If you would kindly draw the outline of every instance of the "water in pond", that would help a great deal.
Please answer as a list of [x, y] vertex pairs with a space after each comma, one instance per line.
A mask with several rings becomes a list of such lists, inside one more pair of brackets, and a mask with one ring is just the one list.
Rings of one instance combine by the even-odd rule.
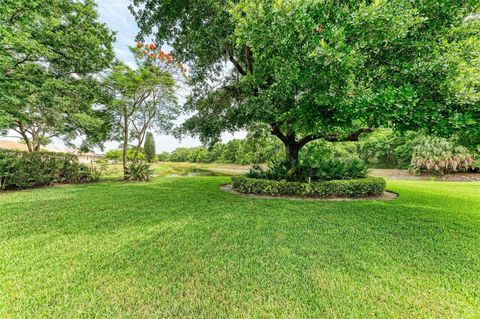
[[176, 169], [175, 171], [168, 174], [166, 176], [170, 177], [191, 176], [228, 176], [227, 174], [220, 172], [213, 171], [205, 169], [195, 168], [187, 168], [185, 169]]

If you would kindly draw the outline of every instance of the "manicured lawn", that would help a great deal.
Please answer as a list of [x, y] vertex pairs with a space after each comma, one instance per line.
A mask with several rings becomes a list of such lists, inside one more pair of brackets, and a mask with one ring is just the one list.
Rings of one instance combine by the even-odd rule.
[[150, 183], [130, 183], [114, 182], [56, 187], [0, 194], [0, 318], [149, 318], [153, 317], [228, 318], [349, 318], [387, 317], [406, 318], [478, 318], [480, 314], [480, 183], [452, 183], [405, 181], [389, 181], [388, 188], [402, 194], [396, 201], [336, 202], [272, 200], [241, 197], [220, 191], [218, 186], [228, 181], [229, 177], [162, 177]]

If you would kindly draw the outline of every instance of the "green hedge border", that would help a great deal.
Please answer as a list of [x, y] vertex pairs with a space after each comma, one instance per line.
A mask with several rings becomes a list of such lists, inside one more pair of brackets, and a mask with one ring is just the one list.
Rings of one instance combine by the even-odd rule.
[[234, 176], [232, 179], [232, 188], [238, 192], [274, 196], [280, 196], [284, 195], [307, 197], [327, 198], [332, 197], [343, 197], [358, 198], [365, 197], [382, 196], [385, 190], [386, 183], [383, 178], [374, 177], [370, 177], [358, 179], [344, 180], [336, 180], [312, 183], [307, 183], [280, 181], [276, 181], [264, 179], [260, 179], [248, 178], [244, 176]]
[[90, 169], [87, 165], [79, 163], [77, 155], [63, 153], [43, 152], [25, 152], [21, 151], [0, 149], [0, 191], [31, 188], [39, 187], [53, 184], [54, 183], [76, 183], [93, 181]]

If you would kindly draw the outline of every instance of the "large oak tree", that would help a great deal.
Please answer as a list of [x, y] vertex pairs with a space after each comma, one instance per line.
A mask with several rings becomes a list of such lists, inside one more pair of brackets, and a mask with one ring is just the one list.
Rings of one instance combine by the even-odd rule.
[[192, 67], [191, 82], [193, 92], [185, 106], [193, 115], [184, 125], [185, 129], [207, 141], [216, 141], [222, 131], [232, 131], [260, 123], [268, 125], [272, 133], [284, 143], [288, 160], [296, 161], [301, 147], [313, 140], [324, 139], [332, 142], [358, 139], [361, 134], [382, 126], [403, 130], [425, 129], [431, 132], [447, 135], [460, 131], [466, 134], [480, 134], [479, 83], [479, 25], [477, 0], [456, 1], [408, 0], [383, 1], [289, 0], [253, 0], [231, 1], [195, 0], [187, 1], [151, 0], [133, 0], [131, 8], [141, 29], [140, 38], [153, 33], [159, 43], [167, 43], [173, 46], [175, 57]]

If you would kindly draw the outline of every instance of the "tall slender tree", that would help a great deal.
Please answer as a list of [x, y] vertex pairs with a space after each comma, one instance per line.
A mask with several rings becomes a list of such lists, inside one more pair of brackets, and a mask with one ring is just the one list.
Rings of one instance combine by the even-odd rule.
[[148, 132], [145, 139], [144, 149], [144, 153], [146, 160], [150, 163], [154, 162], [156, 158], [156, 148], [155, 143], [154, 136], [152, 132]]
[[172, 74], [175, 68], [169, 54], [157, 50], [153, 44], [143, 49], [143, 44], [139, 44], [138, 48], [132, 50], [136, 55], [139, 66], [134, 70], [122, 63], [117, 63], [108, 77], [107, 84], [111, 91], [113, 98], [111, 105], [111, 110], [114, 115], [114, 139], [122, 141], [122, 160], [125, 174], [127, 170], [127, 155], [130, 141], [135, 141], [133, 161], [136, 161], [148, 131], [166, 132], [173, 127], [173, 121], [178, 115], [177, 101], [174, 90], [175, 83]]

